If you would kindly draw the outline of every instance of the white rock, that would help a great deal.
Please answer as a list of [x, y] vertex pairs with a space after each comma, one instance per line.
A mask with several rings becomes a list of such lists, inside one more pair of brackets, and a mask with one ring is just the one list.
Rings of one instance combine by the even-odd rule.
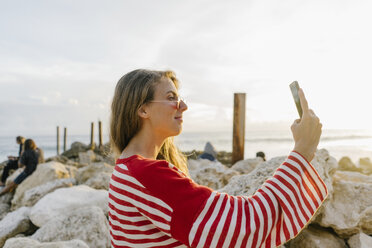
[[220, 188], [225, 186], [233, 176], [239, 175], [238, 172], [227, 167], [217, 161], [212, 161], [205, 159], [200, 159], [196, 160], [189, 160], [188, 162], [189, 166], [188, 166], [191, 178], [197, 183], [211, 188], [216, 190]]
[[349, 237], [348, 243], [350, 247], [351, 248], [371, 248], [372, 246], [372, 237], [367, 235], [363, 233], [357, 233], [359, 234], [353, 235], [350, 239]]
[[0, 220], [1, 220], [7, 215], [10, 210], [10, 205], [5, 203], [0, 203]]
[[362, 183], [372, 184], [372, 176], [368, 176], [360, 173], [359, 172], [345, 171], [336, 171], [336, 172], [333, 176], [333, 181], [337, 181], [338, 182], [343, 180], [344, 181], [359, 183], [364, 182]]
[[259, 164], [265, 161], [260, 157], [258, 157], [256, 158], [248, 159], [239, 161], [234, 164], [231, 168], [237, 171], [241, 174], [247, 174], [254, 170], [257, 166]]
[[342, 157], [338, 163], [338, 168], [336, 169], [343, 171], [349, 171], [362, 172], [362, 169], [356, 166], [349, 157]]
[[7, 185], [13, 181], [14, 181], [17, 176], [18, 178], [18, 175], [22, 173], [24, 170], [23, 168], [19, 168], [16, 170], [11, 174], [10, 174], [6, 180], [6, 183], [5, 184]]
[[0, 222], [0, 247], [4, 245], [5, 241], [9, 238], [13, 237], [18, 234], [27, 231], [30, 227], [30, 222], [29, 218], [30, 208], [26, 207], [23, 207], [13, 212], [8, 213]]
[[37, 226], [40, 227], [47, 223], [48, 221], [74, 209], [81, 208], [87, 206], [96, 206], [101, 208], [107, 216], [108, 210], [108, 192], [105, 190], [96, 190], [89, 187], [85, 185], [80, 185], [67, 188], [62, 188], [58, 189], [53, 192], [46, 195], [33, 206], [31, 210], [30, 217], [31, 221]]
[[334, 176], [333, 186], [334, 190], [331, 199], [327, 204], [322, 213], [316, 221], [321, 225], [325, 227], [332, 227], [339, 236], [343, 238], [349, 237], [362, 231], [368, 234], [372, 234], [372, 177], [361, 174], [357, 172], [337, 171]]
[[230, 195], [239, 195], [250, 196], [254, 194], [263, 184], [266, 180], [272, 176], [277, 168], [281, 165], [286, 158], [285, 156], [281, 157], [277, 157], [270, 160], [262, 163], [257, 166], [251, 173], [237, 176], [233, 177], [228, 184], [224, 187], [218, 190], [220, 192], [224, 192]]
[[89, 180], [90, 179], [102, 173], [109, 173], [111, 177], [114, 167], [106, 163], [93, 163], [88, 166], [82, 167], [84, 168], [79, 168], [77, 172], [75, 177], [78, 183], [79, 184], [83, 184]]
[[286, 246], [288, 248], [347, 248], [347, 246], [344, 241], [344, 240], [324, 230], [318, 229], [310, 225], [309, 227], [301, 231], [299, 235], [294, 239], [289, 242]]
[[370, 235], [372, 235], [372, 232], [369, 230], [372, 230], [372, 207], [370, 207], [365, 210], [365, 211], [362, 212], [360, 220], [359, 225], [362, 229], [363, 230]]
[[91, 178], [87, 180], [84, 184], [95, 189], [103, 189], [108, 190], [111, 176], [112, 173], [102, 172], [97, 174], [96, 174]]
[[372, 163], [370, 159], [370, 158], [366, 157], [368, 158], [360, 158], [359, 162], [359, 166], [362, 171], [362, 173], [368, 175], [372, 174]]
[[69, 161], [68, 157], [61, 155], [55, 155], [57, 156], [53, 156], [46, 159], [45, 162], [48, 162], [53, 161], [58, 162], [64, 164], [65, 164]]
[[68, 178], [70, 177], [68, 172], [63, 164], [56, 162], [49, 162], [47, 163], [39, 164], [36, 170], [21, 183], [16, 189], [11, 208], [13, 210], [18, 208], [22, 206], [22, 200], [24, 196], [24, 192], [28, 190], [38, 186], [57, 179]]
[[80, 168], [79, 164], [80, 165], [81, 164], [76, 163], [76, 165], [65, 165], [66, 170], [69, 172], [70, 178], [75, 178], [76, 176], [76, 174], [78, 170], [78, 168]]
[[13, 197], [13, 193], [8, 193], [6, 194], [5, 194], [1, 196], [0, 197], [0, 203], [9, 204], [10, 204]]
[[84, 164], [90, 164], [95, 161], [96, 157], [95, 153], [91, 150], [86, 151], [88, 152], [79, 152], [79, 163]]
[[76, 184], [76, 180], [73, 178], [66, 178], [64, 179], [59, 179], [52, 181], [46, 183], [30, 189], [24, 192], [24, 196], [22, 199], [21, 205], [24, 206], [32, 206], [44, 196], [49, 193], [59, 188], [67, 187], [71, 187]]
[[97, 247], [110, 247], [109, 230], [108, 220], [101, 209], [97, 207], [86, 207], [78, 209], [70, 211], [65, 214], [52, 219], [35, 232], [31, 237], [41, 242], [64, 241], [74, 239], [82, 240], [92, 248]]
[[88, 150], [89, 148], [90, 147], [80, 142], [75, 142], [71, 144], [71, 148], [63, 153], [62, 155], [68, 157], [69, 159], [78, 157], [79, 152], [84, 152]]
[[76, 240], [64, 241], [55, 242], [41, 243], [37, 241], [30, 238], [24, 237], [20, 238], [12, 238], [7, 240], [5, 244], [4, 248], [52, 248], [90, 248], [87, 244], [80, 240]]
[[6, 241], [4, 247], [2, 248], [26, 248], [24, 247], [31, 248], [39, 248], [40, 242], [37, 241], [30, 238], [22, 237], [14, 237], [16, 238], [11, 238]]
[[103, 156], [103, 162], [104, 162], [110, 165], [115, 166], [116, 158], [114, 154], [112, 153], [107, 154], [104, 158]]
[[314, 159], [310, 162], [314, 167], [324, 182], [328, 190], [328, 195], [312, 219], [316, 221], [317, 216], [321, 216], [328, 203], [328, 202], [332, 200], [333, 188], [333, 176], [337, 170], [338, 166], [338, 162], [337, 161], [334, 157], [330, 156], [329, 152], [325, 149], [321, 149], [316, 152]]
[[0, 220], [2, 220], [10, 211], [10, 203], [13, 197], [13, 193], [8, 193], [1, 196], [0, 197]]

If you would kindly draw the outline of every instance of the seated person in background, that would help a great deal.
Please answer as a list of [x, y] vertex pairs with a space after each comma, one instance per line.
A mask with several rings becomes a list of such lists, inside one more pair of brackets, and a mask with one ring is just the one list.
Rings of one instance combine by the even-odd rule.
[[260, 151], [256, 153], [256, 157], [260, 157], [264, 160], [262, 161], [266, 161], [265, 154], [264, 152]]
[[209, 142], [207, 142], [205, 146], [204, 151], [198, 158], [199, 159], [207, 159], [211, 161], [215, 161], [217, 156], [217, 153], [215, 149], [211, 143]]
[[18, 164], [20, 168], [25, 167], [24, 171], [12, 182], [3, 189], [0, 193], [0, 195], [13, 191], [19, 184], [35, 171], [38, 164], [44, 162], [44, 157], [43, 152], [39, 147], [38, 149], [35, 143], [32, 139], [26, 139], [24, 147], [24, 151], [21, 156]]
[[8, 161], [5, 167], [4, 168], [1, 178], [0, 186], [4, 186], [7, 178], [9, 176], [9, 172], [11, 169], [15, 169], [14, 170], [18, 168], [18, 160], [22, 153], [24, 149], [24, 146], [25, 138], [21, 136], [17, 136], [16, 139], [17, 144], [19, 144], [19, 150], [18, 157], [12, 156], [8, 156]]

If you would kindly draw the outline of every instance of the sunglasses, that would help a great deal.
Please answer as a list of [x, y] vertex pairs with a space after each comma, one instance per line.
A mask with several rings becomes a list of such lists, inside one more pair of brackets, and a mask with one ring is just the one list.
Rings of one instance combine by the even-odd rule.
[[182, 98], [177, 98], [177, 100], [158, 100], [148, 101], [151, 103], [176, 103], [177, 110], [178, 109], [180, 109], [181, 103], [181, 101], [186, 104], [185, 100]]

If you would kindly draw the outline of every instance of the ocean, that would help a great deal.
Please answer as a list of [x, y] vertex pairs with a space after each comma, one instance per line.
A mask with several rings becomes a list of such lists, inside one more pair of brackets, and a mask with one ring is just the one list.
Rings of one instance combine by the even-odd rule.
[[[344, 156], [348, 156], [355, 162], [364, 157], [368, 157], [372, 159], [372, 130], [323, 130], [323, 132], [319, 147], [327, 149], [334, 158], [339, 159]], [[245, 143], [245, 158], [254, 158], [257, 151], [261, 151], [265, 152], [267, 158], [286, 155], [293, 149], [294, 144], [290, 130], [246, 130]], [[224, 131], [222, 132], [185, 132], [175, 138], [175, 142], [182, 151], [203, 150], [206, 142], [211, 142], [218, 151], [232, 151], [232, 131]], [[56, 136], [53, 135], [28, 137], [34, 139], [37, 145], [43, 149], [46, 158], [56, 155]], [[17, 155], [18, 150], [18, 146], [15, 142], [15, 137], [2, 136], [0, 139], [0, 162], [6, 160], [8, 155]], [[90, 143], [90, 134], [84, 135], [71, 135], [67, 137], [67, 150], [73, 142], [78, 141], [88, 144]], [[63, 142], [61, 136], [60, 150], [63, 151]], [[108, 142], [108, 137], [104, 135], [103, 140], [104, 143]]]

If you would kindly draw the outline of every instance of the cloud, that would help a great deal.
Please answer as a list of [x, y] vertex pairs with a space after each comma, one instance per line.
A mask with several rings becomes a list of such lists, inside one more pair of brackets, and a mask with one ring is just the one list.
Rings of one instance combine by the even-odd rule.
[[326, 126], [338, 127], [372, 127], [372, 119], [369, 115], [370, 82], [372, 78], [369, 72], [372, 36], [368, 31], [371, 20], [369, 1], [360, 1], [356, 4], [351, 4], [347, 1], [314, 1], [308, 2], [288, 1], [279, 3], [275, 1], [236, 1], [232, 3], [220, 0], [186, 1], [111, 1], [109, 5], [98, 1], [64, 1], [56, 2], [40, 1], [5, 1], [0, 11], [0, 78], [0, 113], [1, 133], [24, 131], [30, 132], [54, 130], [57, 123], [67, 123], [76, 133], [85, 132], [87, 123], [97, 119], [108, 119], [110, 103], [117, 80], [126, 72], [138, 68], [161, 69], [173, 69], [181, 82], [181, 94], [188, 100], [189, 109], [185, 114], [185, 130], [230, 129], [232, 124], [233, 93], [244, 91], [247, 95], [247, 123], [291, 122], [297, 115], [288, 87], [291, 81], [298, 80], [306, 92], [309, 102]]
[[78, 100], [73, 98], [69, 98], [68, 102], [70, 103], [68, 104], [74, 105], [78, 105], [79, 103], [79, 101]]

